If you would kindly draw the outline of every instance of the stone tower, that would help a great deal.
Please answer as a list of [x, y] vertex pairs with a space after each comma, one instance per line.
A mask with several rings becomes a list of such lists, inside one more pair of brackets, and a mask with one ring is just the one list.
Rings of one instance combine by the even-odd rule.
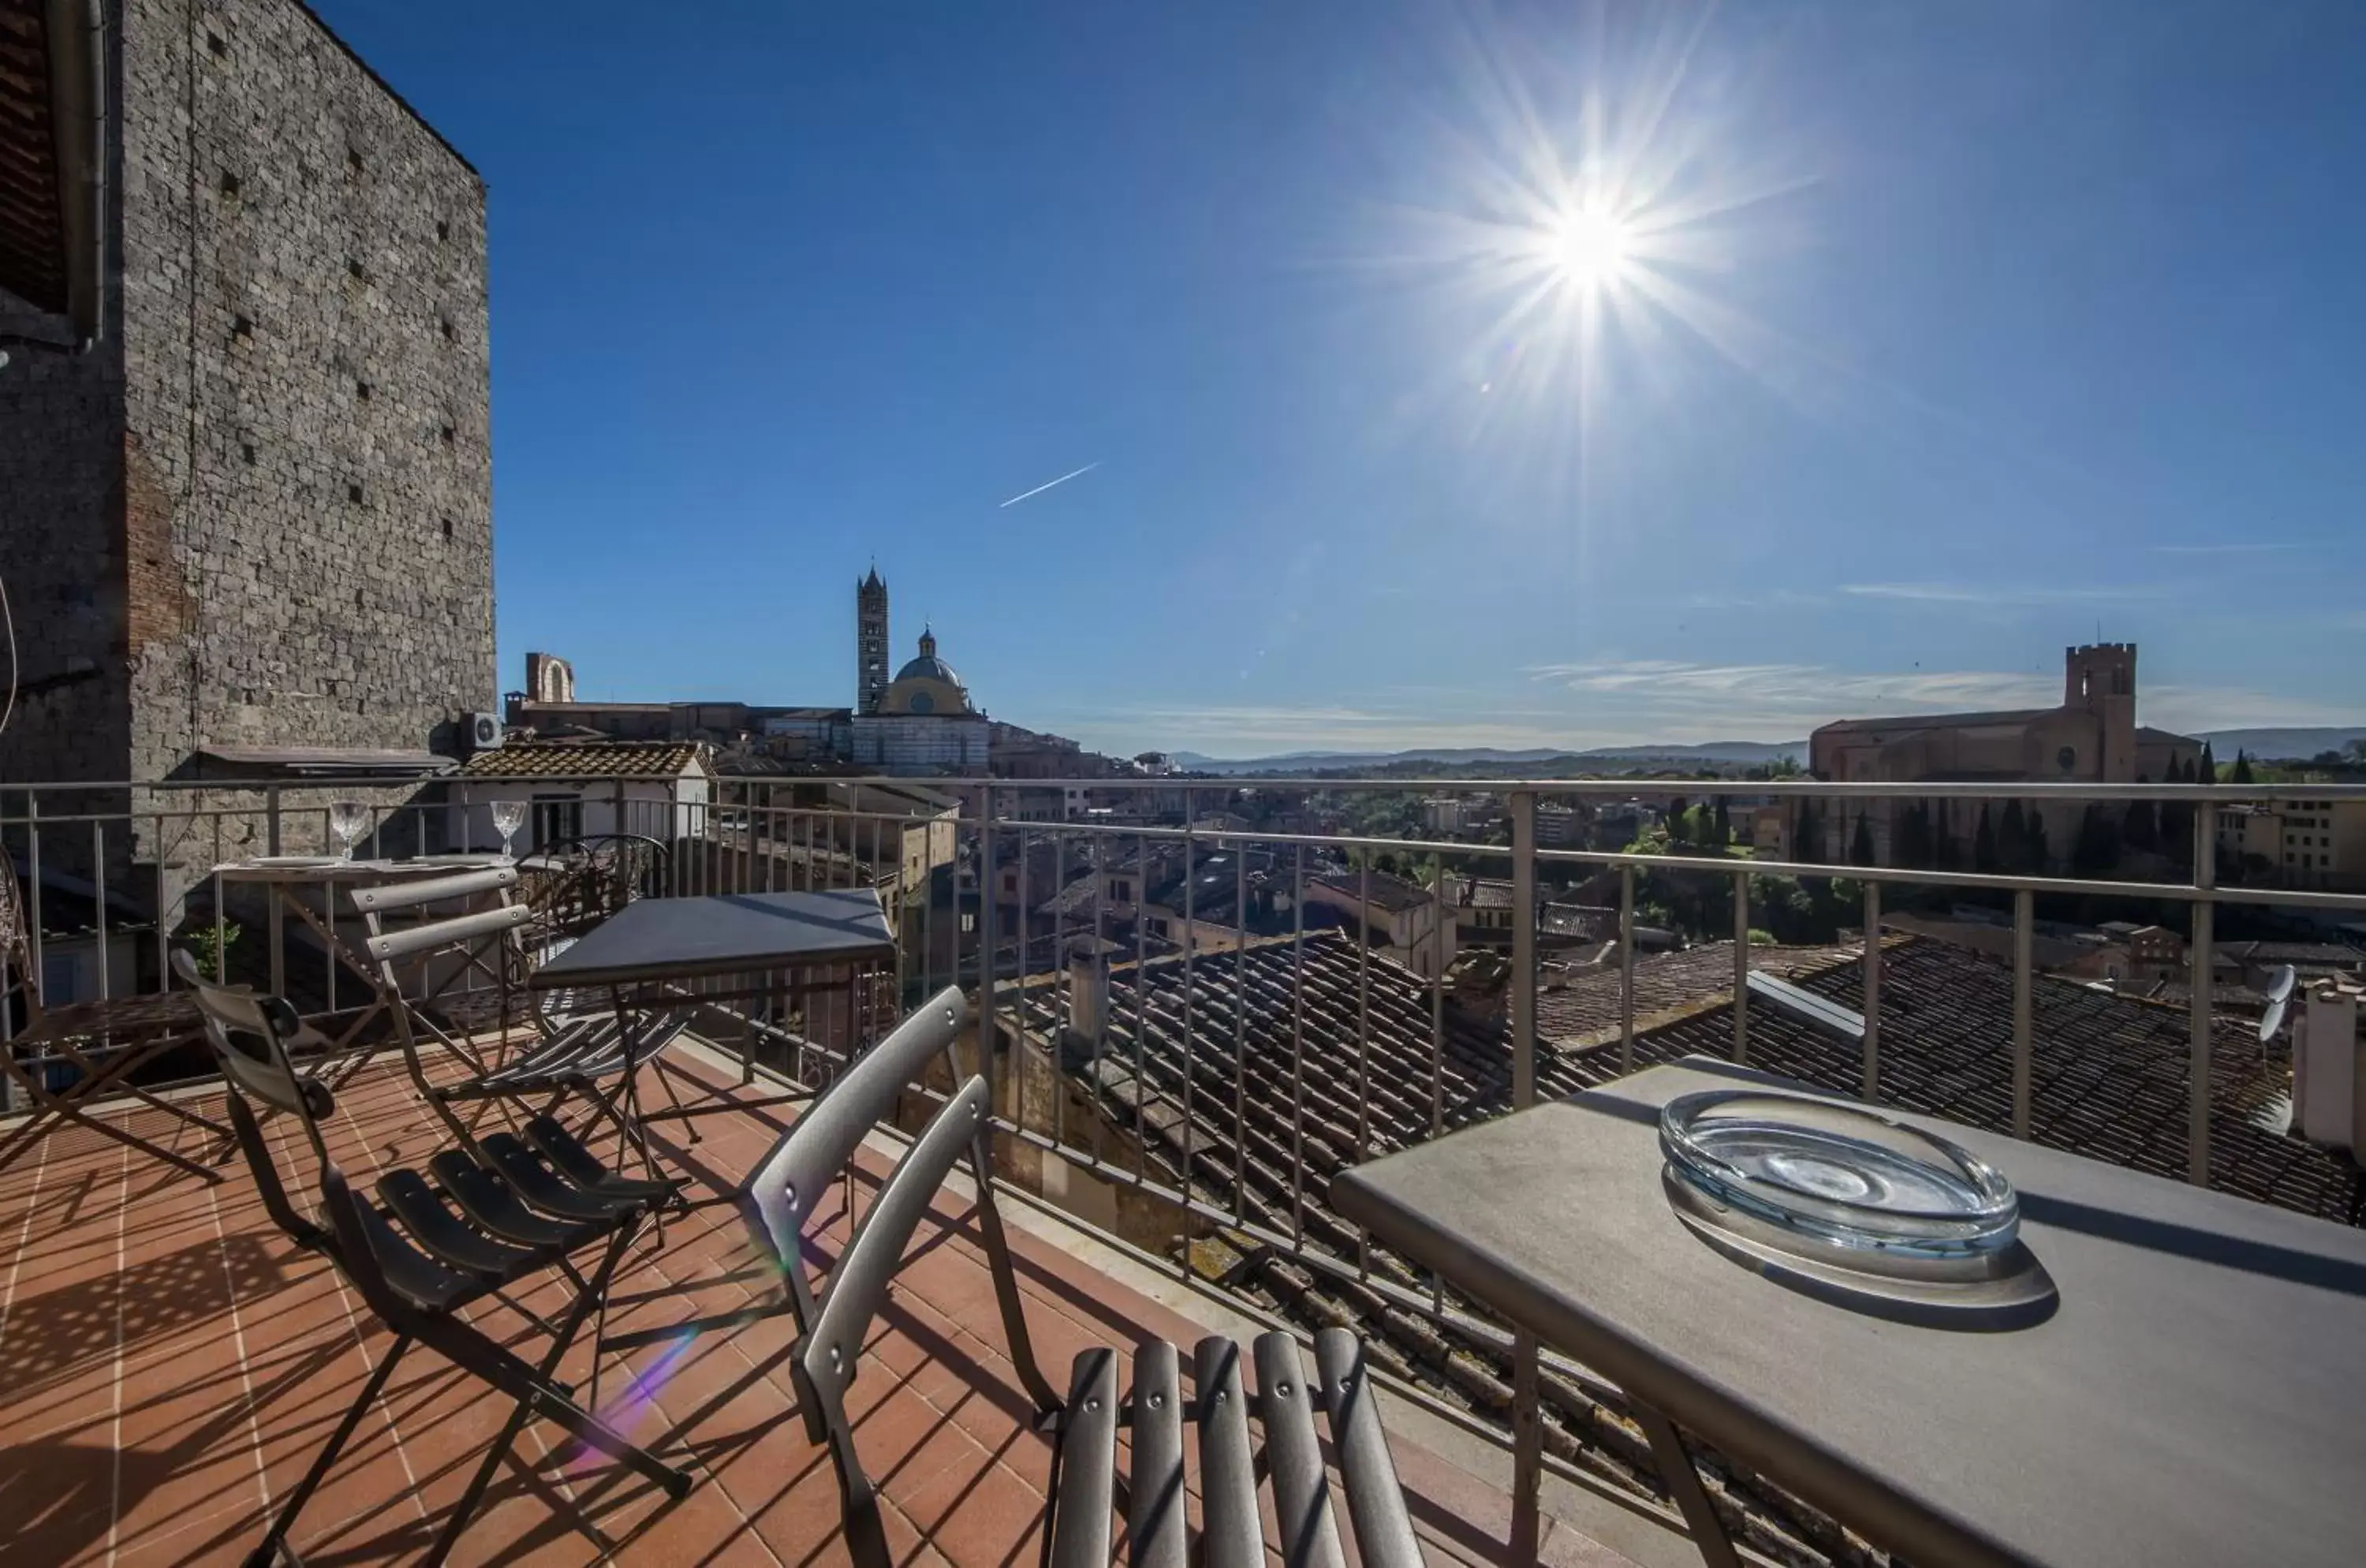
[[2094, 715], [2099, 721], [2101, 780], [2112, 783], [2135, 782], [2136, 761], [2135, 682], [2136, 646], [2131, 642], [2073, 646], [2066, 650], [2065, 706]]
[[858, 713], [873, 716], [880, 712], [890, 682], [889, 660], [888, 592], [874, 565], [857, 589]]
[[[105, 173], [103, 220], [84, 224], [82, 202], [0, 204], [0, 536], [18, 656], [17, 712], [0, 745], [0, 779], [113, 782], [184, 776], [195, 758], [224, 749], [456, 750], [464, 719], [496, 697], [484, 185], [476, 171], [298, 0], [110, 0], [102, 33], [58, 24], [76, 8], [6, 6], [0, 36], [29, 17], [34, 49], [84, 53], [75, 70], [8, 72], [0, 122], [0, 171], [47, 162], [60, 146]], [[103, 102], [68, 104], [51, 83], [101, 82]], [[25, 188], [80, 191], [51, 168]]]

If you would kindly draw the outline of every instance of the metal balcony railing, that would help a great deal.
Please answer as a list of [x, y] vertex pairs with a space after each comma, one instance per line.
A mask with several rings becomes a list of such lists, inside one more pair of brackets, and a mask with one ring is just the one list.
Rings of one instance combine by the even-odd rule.
[[[971, 989], [997, 1073], [997, 1110], [1011, 1190], [1211, 1291], [1248, 1289], [1260, 1310], [1283, 1310], [1308, 1280], [1360, 1312], [1442, 1336], [1443, 1359], [1407, 1391], [1514, 1450], [1516, 1496], [1533, 1507], [1542, 1468], [1580, 1479], [1616, 1468], [1569, 1432], [1572, 1410], [1617, 1408], [1616, 1390], [1493, 1325], [1328, 1213], [1329, 1170], [1563, 1089], [1564, 1054], [1539, 1042], [1546, 884], [1604, 875], [1615, 908], [1617, 1070], [1633, 1066], [1638, 1037], [1638, 891], [1646, 875], [1718, 884], [1729, 908], [1730, 981], [1717, 991], [1730, 1056], [1749, 1061], [1754, 1038], [1752, 878], [1853, 883], [1857, 931], [1879, 934], [1887, 901], [1911, 888], [2002, 897], [2010, 902], [2010, 1132], [2030, 1136], [2040, 1051], [2032, 1014], [2040, 898], [2186, 914], [2185, 1176], [2206, 1182], [2212, 1170], [2215, 944], [2221, 912], [2366, 916], [2366, 891], [2221, 884], [2217, 814], [2236, 803], [2366, 802], [2366, 785], [1853, 784], [1806, 780], [851, 780], [723, 778], [709, 785], [472, 777], [257, 784], [0, 784], [0, 843], [14, 859], [34, 919], [36, 964], [63, 942], [96, 954], [88, 984], [117, 993], [169, 983], [169, 946], [207, 937], [274, 989], [321, 961], [315, 1005], [341, 1005], [334, 959], [289, 952], [283, 922], [267, 915], [261, 954], [223, 941], [237, 918], [211, 866], [240, 855], [321, 848], [331, 800], [371, 800], [380, 815], [358, 854], [494, 848], [480, 807], [496, 793], [534, 797], [523, 853], [557, 840], [636, 835], [665, 846], [663, 874], [631, 892], [678, 896], [856, 886], [877, 888], [899, 938], [896, 985], [908, 1001], [952, 981]], [[1539, 845], [1539, 806], [1628, 801], [1638, 796], [1813, 803], [1842, 823], [1907, 802], [2048, 810], [2142, 802], [2191, 820], [2190, 840], [2147, 863], [2158, 877], [2082, 876]], [[1508, 882], [1501, 1017], [1458, 996], [1452, 908], [1375, 869], [1384, 854], [1428, 874]], [[1351, 830], [1376, 803], [1483, 796], [1500, 803], [1501, 840]], [[1883, 942], [1857, 942], [1858, 1090], [1885, 1098], [1884, 1048], [1910, 1025], [1885, 1012]], [[1415, 1047], [1412, 1057], [1371, 1055], [1383, 1032]], [[1815, 1535], [1775, 1502], [1770, 1530]], [[1087, 796], [1113, 807], [1080, 820], [1060, 817]]]

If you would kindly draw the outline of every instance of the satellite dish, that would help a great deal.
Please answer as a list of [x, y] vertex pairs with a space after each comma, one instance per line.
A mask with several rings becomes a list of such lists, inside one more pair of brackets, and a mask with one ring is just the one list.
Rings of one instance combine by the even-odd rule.
[[2289, 997], [2273, 997], [2265, 1010], [2259, 1027], [2259, 1040], [2263, 1048], [2270, 1043], [2286, 1017]]
[[2268, 1002], [2280, 1006], [2288, 1000], [2296, 987], [2296, 971], [2293, 965], [2287, 964], [2280, 967], [2272, 974], [2266, 993]]

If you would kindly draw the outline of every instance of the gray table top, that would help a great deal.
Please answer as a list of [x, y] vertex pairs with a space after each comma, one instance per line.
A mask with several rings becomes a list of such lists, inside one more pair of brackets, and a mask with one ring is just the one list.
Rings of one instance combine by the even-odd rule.
[[493, 853], [453, 853], [400, 860], [343, 859], [327, 855], [259, 856], [216, 865], [210, 874], [226, 882], [376, 885], [417, 876], [450, 874], [511, 863]]
[[877, 894], [869, 888], [793, 893], [732, 894], [694, 897], [641, 899], [630, 904], [535, 971], [530, 984], [538, 990], [744, 974], [893, 956], [895, 943]]
[[1931, 1118], [1884, 1111], [1955, 1141], [2004, 1171], [2022, 1194], [2022, 1237], [2056, 1280], [2059, 1307], [2036, 1325], [1990, 1333], [1915, 1326], [1820, 1301], [1745, 1269], [1688, 1232], [1662, 1195], [1655, 1117], [1665, 1100], [1692, 1089], [1785, 1082], [1697, 1058], [1475, 1127], [1339, 1174], [1333, 1203], [1373, 1235], [1748, 1464], [1917, 1563], [2024, 1562], [2061, 1564], [2358, 1564], [2366, 1551], [2366, 1233]]

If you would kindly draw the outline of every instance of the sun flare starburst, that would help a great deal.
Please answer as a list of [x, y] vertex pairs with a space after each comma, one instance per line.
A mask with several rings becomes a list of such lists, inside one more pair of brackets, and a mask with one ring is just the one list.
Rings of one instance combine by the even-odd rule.
[[1538, 233], [1545, 255], [1564, 283], [1584, 290], [1616, 285], [1624, 275], [1632, 238], [1623, 219], [1604, 208], [1588, 206], [1562, 215]]
[[1586, 491], [1603, 485], [1624, 441], [1618, 409], [1656, 407], [1715, 360], [1782, 390], [1799, 386], [1801, 354], [1747, 309], [1796, 240], [1791, 197], [1817, 184], [1796, 143], [1763, 119], [1750, 93], [1736, 89], [1735, 51], [1707, 38], [1715, 7], [1687, 0], [1534, 14], [1459, 11], [1429, 39], [1417, 114], [1399, 115], [1384, 134], [1403, 184], [1379, 210], [1389, 231], [1375, 257], [1425, 296], [1405, 330], [1433, 335], [1447, 350], [1435, 382], [1395, 404], [1391, 423], [1436, 421], [1496, 447], [1486, 478], [1535, 516], [1534, 496], [1566, 496], [1583, 519]]

